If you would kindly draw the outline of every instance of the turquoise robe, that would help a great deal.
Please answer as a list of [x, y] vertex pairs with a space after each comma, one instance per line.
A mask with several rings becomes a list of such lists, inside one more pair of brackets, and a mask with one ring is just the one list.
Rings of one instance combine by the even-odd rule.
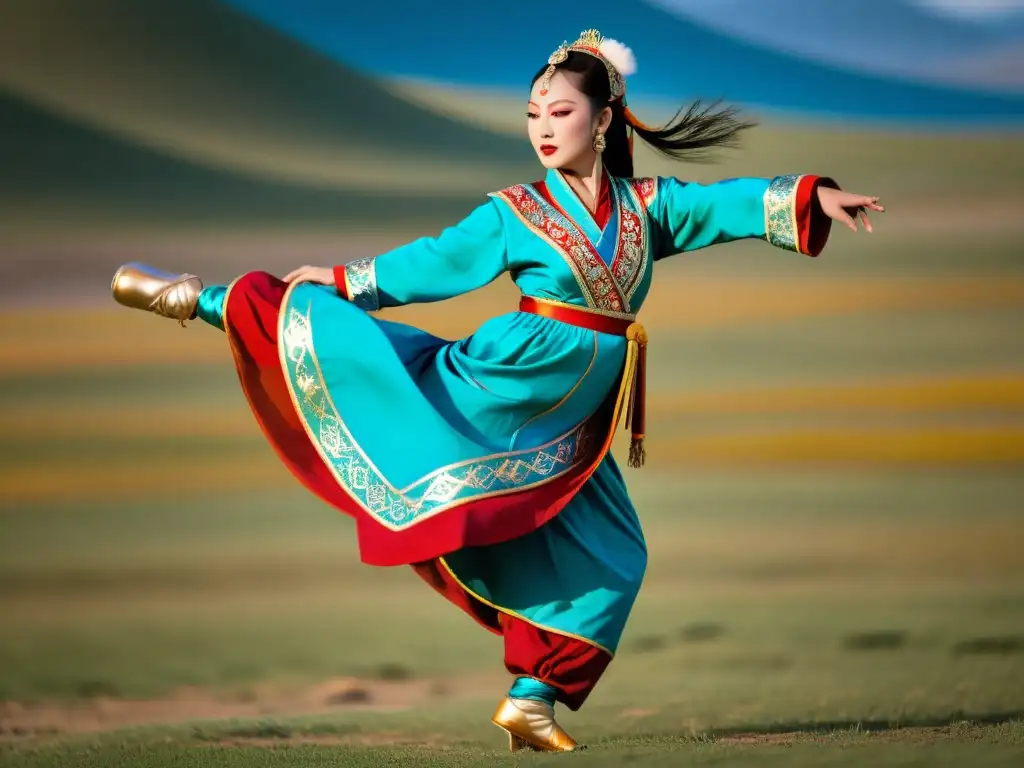
[[[819, 177], [740, 178], [704, 185], [671, 178], [610, 179], [611, 217], [602, 230], [558, 170], [549, 171], [544, 179], [553, 204], [533, 185], [519, 185], [493, 194], [462, 221], [434, 237], [425, 237], [381, 255], [357, 260], [336, 269], [338, 288], [304, 283], [290, 286], [283, 296], [277, 344], [291, 400], [310, 440], [357, 517], [360, 532], [387, 549], [387, 541], [458, 515], [467, 515], [497, 500], [513, 500], [504, 517], [530, 514], [529, 493], [555, 486], [594, 451], [593, 421], [622, 383], [627, 340], [516, 310], [497, 315], [467, 338], [451, 341], [373, 315], [378, 309], [447, 299], [479, 288], [507, 273], [524, 295], [563, 303], [625, 319], [640, 312], [651, 285], [654, 262], [668, 256], [740, 239], [760, 239], [785, 250], [808, 252], [811, 194]], [[591, 473], [554, 516], [525, 533], [482, 546], [453, 546], [442, 534], [404, 537], [437, 558], [473, 599], [542, 628], [585, 641], [613, 655], [644, 575], [647, 557], [642, 529], [619, 468], [610, 453], [599, 453]], [[393, 563], [413, 562], [397, 554]]]

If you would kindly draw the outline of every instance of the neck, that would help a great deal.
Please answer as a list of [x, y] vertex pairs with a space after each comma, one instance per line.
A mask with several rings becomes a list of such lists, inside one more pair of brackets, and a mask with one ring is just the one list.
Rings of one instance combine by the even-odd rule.
[[595, 154], [591, 160], [576, 167], [567, 167], [560, 169], [569, 184], [578, 190], [587, 192], [590, 199], [587, 207], [596, 208], [603, 171], [603, 166], [600, 155]]

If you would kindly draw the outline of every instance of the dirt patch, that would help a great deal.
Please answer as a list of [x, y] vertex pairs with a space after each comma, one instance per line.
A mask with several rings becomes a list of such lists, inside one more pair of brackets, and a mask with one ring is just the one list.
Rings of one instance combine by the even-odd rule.
[[[47, 702], [32, 704], [0, 701], [0, 740], [8, 741], [73, 733], [92, 733], [145, 725], [166, 725], [209, 720], [250, 719], [328, 714], [344, 711], [395, 711], [427, 705], [439, 699], [468, 698], [479, 695], [483, 691], [500, 692], [503, 681], [467, 679], [441, 681], [432, 679], [383, 681], [343, 678], [301, 688], [261, 686], [234, 693], [218, 693], [203, 689], [184, 689], [162, 698], [130, 700], [100, 697], [73, 702]], [[275, 743], [305, 737], [284, 729], [278, 732], [243, 734], [228, 737], [226, 741], [244, 740], [247, 744], [262, 740]], [[364, 739], [367, 734], [326, 734], [323, 738]]]
[[620, 713], [620, 717], [626, 719], [641, 719], [653, 716], [659, 714], [659, 710], [655, 709], [633, 708], [625, 709]]
[[792, 733], [743, 733], [721, 738], [716, 741], [721, 744], [758, 745], [768, 746], [779, 745], [788, 745], [796, 741], [800, 734]]
[[298, 734], [280, 739], [262, 738], [230, 737], [208, 740], [204, 746], [213, 747], [252, 747], [273, 748], [283, 746], [300, 746], [305, 745], [321, 747], [340, 746], [381, 747], [409, 746], [440, 749], [451, 745], [452, 741], [439, 737], [413, 737], [395, 732], [344, 734], [334, 735], [306, 735]]

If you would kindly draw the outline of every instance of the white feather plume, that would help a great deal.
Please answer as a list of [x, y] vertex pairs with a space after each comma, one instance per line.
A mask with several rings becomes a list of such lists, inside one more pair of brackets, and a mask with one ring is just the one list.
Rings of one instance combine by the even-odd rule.
[[637, 69], [636, 59], [631, 49], [617, 40], [606, 38], [600, 43], [599, 50], [602, 56], [612, 64], [622, 77], [627, 77], [635, 73]]

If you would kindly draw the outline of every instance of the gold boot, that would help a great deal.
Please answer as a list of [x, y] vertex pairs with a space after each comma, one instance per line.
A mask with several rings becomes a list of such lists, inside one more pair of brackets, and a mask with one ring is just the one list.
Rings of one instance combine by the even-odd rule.
[[183, 326], [185, 320], [192, 319], [195, 314], [199, 296], [203, 289], [203, 282], [195, 275], [169, 273], [141, 263], [130, 263], [122, 266], [113, 277], [111, 288], [115, 300], [125, 306], [155, 313], [161, 316], [178, 320]]
[[554, 721], [554, 709], [543, 702], [524, 699], [513, 699], [506, 697], [499, 706], [491, 721], [509, 734], [510, 750], [514, 752], [527, 748], [549, 752], [574, 751], [579, 745]]

